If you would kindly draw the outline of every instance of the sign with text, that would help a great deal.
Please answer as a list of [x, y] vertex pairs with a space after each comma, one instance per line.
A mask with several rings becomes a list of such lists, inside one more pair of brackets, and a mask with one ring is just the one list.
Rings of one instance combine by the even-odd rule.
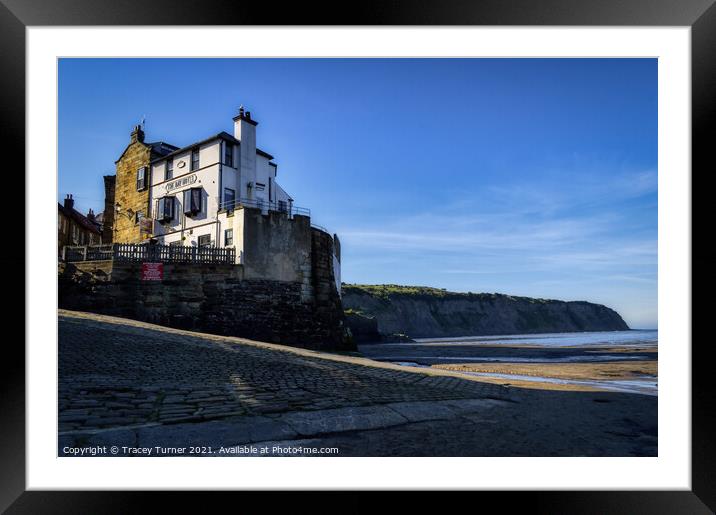
[[166, 183], [165, 188], [167, 192], [169, 192], [185, 186], [194, 184], [197, 180], [196, 174], [193, 174], [186, 176]]
[[142, 215], [139, 219], [140, 233], [141, 235], [148, 236], [153, 233], [153, 219], [146, 217]]
[[163, 280], [163, 263], [142, 263], [141, 274], [141, 280], [146, 281], [159, 281]]

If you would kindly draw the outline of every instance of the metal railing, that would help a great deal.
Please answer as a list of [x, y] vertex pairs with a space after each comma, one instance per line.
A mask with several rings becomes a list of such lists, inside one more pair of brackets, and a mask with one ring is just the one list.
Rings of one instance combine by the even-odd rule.
[[296, 206], [289, 202], [285, 201], [272, 202], [260, 199], [254, 199], [242, 198], [231, 201], [226, 201], [219, 204], [219, 210], [231, 211], [242, 207], [246, 207], [286, 213], [290, 217], [297, 215], [310, 217], [311, 214], [310, 209]]
[[84, 261], [107, 260], [112, 259], [113, 251], [113, 244], [106, 244], [104, 245], [70, 246], [65, 246], [63, 249], [63, 259], [68, 262], [77, 261]]
[[70, 262], [97, 260], [114, 260], [120, 262], [152, 262], [175, 263], [220, 264], [234, 264], [236, 260], [236, 251], [235, 247], [188, 246], [153, 244], [132, 244], [116, 243], [112, 245], [88, 246], [66, 246], [63, 250], [63, 257], [65, 261]]

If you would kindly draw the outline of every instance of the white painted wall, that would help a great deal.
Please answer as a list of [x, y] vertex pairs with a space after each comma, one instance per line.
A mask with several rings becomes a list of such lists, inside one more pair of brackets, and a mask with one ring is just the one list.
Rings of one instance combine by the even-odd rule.
[[[191, 148], [173, 156], [173, 174], [171, 179], [165, 180], [166, 159], [152, 165], [151, 176], [150, 197], [151, 213], [147, 214], [152, 218], [154, 229], [153, 233], [160, 243], [167, 244], [180, 241], [182, 245], [198, 245], [198, 236], [210, 234], [212, 245], [225, 247], [225, 229], [233, 229], [233, 245], [237, 250], [237, 261], [240, 257], [243, 243], [239, 238], [243, 231], [234, 227], [235, 217], [229, 217], [226, 212], [218, 212], [224, 200], [224, 188], [233, 188], [237, 202], [242, 199], [263, 200], [268, 213], [269, 202], [288, 201], [290, 197], [276, 181], [276, 169], [265, 156], [256, 153], [256, 126], [238, 118], [234, 123], [234, 136], [242, 142], [238, 145], [218, 138], [200, 146], [199, 170], [191, 171]], [[183, 192], [194, 187], [202, 187], [202, 211], [194, 215], [184, 215]], [[158, 198], [172, 195], [175, 199], [175, 216], [169, 223], [160, 223], [157, 219]], [[232, 166], [223, 163], [224, 147], [228, 144], [234, 147]], [[254, 187], [248, 188], [250, 182]]]
[[[195, 171], [191, 171], [191, 150], [174, 155], [174, 164], [173, 179], [165, 180], [165, 160], [152, 165], [152, 185], [150, 191], [151, 215], [154, 220], [154, 233], [161, 243], [183, 241], [186, 246], [196, 241], [199, 234], [211, 234], [213, 243], [216, 239], [216, 222], [219, 205], [220, 171], [220, 140], [217, 139], [200, 147], [199, 168]], [[189, 188], [202, 188], [202, 210], [195, 215], [184, 215], [183, 192]], [[161, 223], [156, 220], [158, 199], [167, 196], [172, 196], [176, 199], [174, 217], [169, 223]]]
[[255, 198], [253, 188], [249, 190], [246, 185], [256, 182], [257, 157], [256, 150], [256, 126], [244, 119], [238, 118], [234, 122], [234, 137], [240, 141], [239, 152], [239, 166], [242, 187], [240, 192], [237, 192], [237, 198]]
[[336, 288], [340, 296], [342, 296], [341, 287], [341, 263], [340, 263], [334, 253], [333, 258], [333, 265]]

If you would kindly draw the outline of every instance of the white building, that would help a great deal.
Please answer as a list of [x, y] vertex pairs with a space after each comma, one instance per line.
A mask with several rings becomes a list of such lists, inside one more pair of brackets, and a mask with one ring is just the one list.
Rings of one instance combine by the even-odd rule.
[[204, 140], [174, 151], [151, 162], [149, 180], [152, 226], [150, 231], [159, 243], [171, 245], [233, 247], [237, 248], [237, 262], [241, 262], [241, 243], [234, 227], [233, 211], [240, 206], [260, 208], [265, 215], [269, 211], [284, 211], [291, 217], [295, 213], [308, 214], [293, 206], [293, 199], [276, 183], [277, 167], [271, 155], [256, 147], [256, 123], [242, 107], [234, 120], [234, 135], [221, 132]]

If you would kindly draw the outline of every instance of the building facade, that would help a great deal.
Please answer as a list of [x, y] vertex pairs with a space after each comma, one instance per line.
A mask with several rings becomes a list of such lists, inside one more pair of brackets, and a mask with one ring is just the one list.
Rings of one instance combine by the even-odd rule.
[[98, 245], [102, 243], [102, 226], [100, 222], [96, 220], [95, 215], [91, 209], [86, 216], [74, 209], [74, 200], [71, 195], [67, 195], [62, 205], [58, 203], [58, 256], [62, 256], [63, 246], [86, 245]]
[[294, 214], [293, 201], [276, 181], [277, 169], [272, 156], [256, 147], [256, 121], [252, 120], [250, 113], [241, 109], [239, 115], [234, 118], [234, 135], [222, 132], [153, 160], [150, 164], [149, 195], [152, 215], [151, 233], [160, 243], [190, 246], [234, 246], [240, 251], [241, 239], [233, 219], [236, 209], [240, 207], [257, 208], [264, 214], [275, 211]]
[[[99, 312], [183, 328], [319, 349], [355, 349], [345, 326], [341, 301], [340, 244], [336, 236], [311, 223], [310, 211], [293, 206], [293, 200], [276, 181], [278, 168], [271, 155], [256, 147], [256, 121], [242, 108], [234, 119], [233, 134], [222, 132], [181, 148], [163, 142], [145, 143], [142, 127], [134, 127], [128, 145], [116, 163], [116, 176], [104, 176], [106, 200], [102, 217], [104, 234], [112, 236], [111, 258], [105, 249], [82, 249], [58, 265], [60, 307]], [[160, 278], [149, 281], [144, 274], [145, 262], [162, 261]], [[229, 253], [214, 249], [233, 248]]]
[[[106, 200], [104, 213], [105, 231], [117, 243], [154, 243], [191, 247], [233, 247], [236, 251], [236, 264], [244, 265], [244, 277], [304, 283], [310, 296], [310, 278], [312, 230], [309, 210], [294, 206], [292, 197], [277, 183], [278, 168], [273, 156], [257, 147], [256, 129], [258, 124], [242, 106], [233, 120], [233, 134], [223, 131], [195, 143], [179, 148], [164, 142], [145, 143], [143, 130], [138, 126], [132, 131], [129, 144], [116, 162], [116, 176], [104, 176]], [[340, 253], [337, 237], [329, 235], [334, 243], [334, 273], [337, 289], [340, 293]]]
[[[150, 165], [153, 160], [176, 150], [175, 146], [162, 142], [145, 143], [145, 137], [143, 129], [139, 126], [135, 126], [130, 136], [130, 143], [116, 162], [116, 173], [114, 184], [109, 180], [105, 179], [106, 205], [104, 212], [105, 222], [109, 227], [108, 214], [111, 213], [111, 226], [112, 242], [123, 243], [137, 243], [149, 240], [152, 235], [141, 222], [143, 218], [150, 216]], [[107, 198], [108, 191], [111, 196], [108, 203]]]

